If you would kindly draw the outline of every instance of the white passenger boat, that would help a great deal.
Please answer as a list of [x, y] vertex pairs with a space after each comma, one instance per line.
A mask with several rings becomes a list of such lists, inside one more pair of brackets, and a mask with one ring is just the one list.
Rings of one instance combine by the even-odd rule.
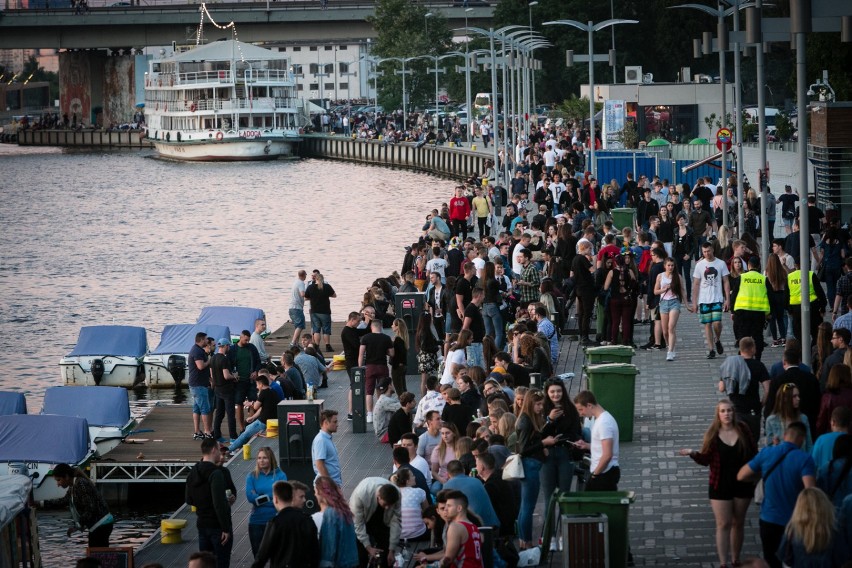
[[118, 387], [100, 386], [67, 387], [57, 386], [46, 389], [41, 414], [71, 416], [87, 419], [90, 439], [96, 445], [97, 457], [102, 457], [108, 452], [118, 446], [131, 432], [137, 421], [131, 417], [128, 393], [126, 389]]
[[17, 474], [28, 475], [33, 481], [33, 498], [36, 502], [58, 499], [65, 496], [66, 490], [58, 487], [52, 475], [53, 468], [60, 463], [66, 463], [72, 466], [84, 466], [95, 454], [96, 449], [89, 436], [88, 422], [83, 418], [53, 415], [18, 415], [0, 416], [0, 475], [9, 474]]
[[303, 104], [295, 95], [295, 80], [287, 55], [233, 39], [197, 46], [185, 52], [176, 52], [150, 61], [145, 80], [145, 111], [147, 134], [161, 157], [185, 161], [217, 161], [266, 160], [294, 154], [294, 147], [301, 139], [300, 128], [306, 121], [301, 118]]
[[188, 354], [195, 342], [196, 333], [202, 332], [217, 340], [223, 338], [231, 339], [231, 332], [227, 326], [211, 324], [173, 324], [164, 326], [158, 346], [144, 357], [145, 384], [150, 388], [173, 388], [180, 385], [184, 380], [187, 372]]
[[92, 385], [119, 386], [129, 388], [135, 386], [144, 379], [143, 370], [143, 358], [147, 351], [147, 341], [145, 328], [132, 326], [106, 325], [108, 326], [86, 326], [81, 328], [77, 343], [74, 350], [60, 360], [61, 375], [66, 385]]
[[[201, 313], [198, 318], [196, 324], [201, 325], [219, 325], [226, 326], [230, 329], [232, 341], [237, 342], [243, 330], [254, 331], [255, 321], [259, 319], [266, 319], [264, 311], [258, 308], [235, 306], [209, 306], [203, 308]], [[264, 335], [268, 335], [268, 330]]]

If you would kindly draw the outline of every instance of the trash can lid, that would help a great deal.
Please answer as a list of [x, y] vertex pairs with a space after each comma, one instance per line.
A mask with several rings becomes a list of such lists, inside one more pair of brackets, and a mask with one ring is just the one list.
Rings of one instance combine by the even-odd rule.
[[637, 212], [635, 208], [615, 208], [611, 209], [612, 213], [633, 213]]
[[583, 492], [566, 492], [560, 493], [558, 500], [562, 502], [589, 503], [600, 503], [622, 505], [628, 505], [635, 502], [635, 492], [631, 491], [606, 491], [602, 492], [592, 491], [585, 491]]
[[628, 355], [632, 356], [636, 353], [633, 347], [625, 345], [608, 345], [610, 346], [589, 347], [585, 348], [586, 355]]
[[639, 371], [636, 365], [627, 363], [607, 363], [603, 364], [591, 365], [584, 366], [584, 370], [588, 373], [635, 375], [639, 374]]

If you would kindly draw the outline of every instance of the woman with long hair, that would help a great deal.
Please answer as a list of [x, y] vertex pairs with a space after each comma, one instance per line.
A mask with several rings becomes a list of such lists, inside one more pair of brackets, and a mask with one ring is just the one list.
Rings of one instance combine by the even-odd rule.
[[483, 339], [482, 343], [483, 353], [483, 364], [486, 368], [478, 367], [478, 366], [473, 369], [483, 369], [486, 376], [490, 373], [494, 365], [495, 357], [501, 351], [498, 348], [494, 339], [486, 335]]
[[429, 538], [429, 549], [438, 549], [442, 548], [445, 523], [442, 517], [435, 506], [430, 506], [422, 511], [421, 516], [428, 530]]
[[663, 335], [667, 348], [666, 361], [674, 361], [676, 357], [676, 329], [682, 305], [686, 297], [686, 288], [680, 275], [677, 271], [675, 260], [667, 257], [664, 262], [664, 272], [658, 275], [654, 287], [654, 294], [660, 296], [659, 310]]
[[744, 226], [741, 232], [741, 236], [749, 235], [754, 236], [758, 230], [758, 218], [748, 200], [742, 202]]
[[847, 433], [840, 436], [835, 440], [832, 455], [832, 461], [820, 467], [817, 473], [817, 487], [823, 490], [838, 510], [845, 498], [852, 493], [852, 435]]
[[845, 565], [850, 556], [849, 543], [842, 537], [837, 529], [835, 510], [831, 502], [820, 488], [810, 487], [802, 490], [799, 494], [790, 520], [786, 528], [776, 556], [788, 567], [832, 567]]
[[523, 406], [523, 403], [525, 396], [529, 390], [529, 387], [522, 386], [514, 387], [514, 398], [512, 406], [510, 410], [516, 417], [520, 415], [521, 410]]
[[57, 501], [70, 506], [73, 524], [65, 531], [69, 538], [74, 531], [88, 531], [88, 547], [109, 547], [109, 539], [113, 529], [114, 521], [104, 498], [90, 479], [80, 468], [63, 463], [55, 466], [53, 470], [53, 477], [56, 484], [60, 489], [68, 489], [66, 496]]
[[621, 331], [623, 345], [633, 345], [633, 316], [636, 309], [639, 287], [638, 275], [635, 267], [635, 263], [631, 263], [630, 259], [633, 255], [632, 251], [625, 247], [620, 255], [616, 256], [613, 269], [607, 274], [603, 288], [610, 292], [609, 309], [611, 326], [610, 333], [610, 342], [618, 343], [619, 328]]
[[446, 467], [450, 461], [457, 459], [457, 442], [460, 437], [457, 427], [451, 422], [442, 422], [439, 432], [440, 438], [440, 442], [433, 450], [430, 462], [433, 480], [437, 481], [432, 485], [435, 491], [439, 490], [448, 479]]
[[719, 228], [723, 225], [724, 200], [723, 189], [722, 187], [717, 187], [716, 193], [712, 199], [713, 221], [714, 226], [713, 229], [718, 233]]
[[314, 482], [315, 494], [322, 513], [322, 521], [319, 532], [320, 546], [320, 557], [319, 564], [320, 568], [353, 568], [359, 565], [358, 549], [353, 516], [347, 501], [338, 485], [328, 476], [318, 476]]
[[517, 438], [516, 427], [515, 429], [517, 419], [515, 414], [511, 412], [507, 412], [502, 415], [498, 421], [497, 428], [499, 435], [503, 437], [506, 442], [506, 446], [510, 451], [515, 452], [515, 447]]
[[[688, 217], [682, 213], [677, 215], [676, 223], [677, 227], [674, 232], [673, 251], [673, 255], [676, 265], [676, 269], [684, 282], [691, 283], [692, 281], [691, 267], [695, 246], [695, 242], [692, 230], [688, 225]], [[688, 284], [686, 287], [686, 297], [688, 305], [692, 303], [692, 286]], [[687, 199], [684, 203], [689, 203]]]
[[[571, 226], [569, 222], [558, 227], [556, 244], [554, 252], [555, 257], [561, 262], [563, 270], [563, 274], [570, 275], [573, 261], [577, 253], [577, 239], [571, 231]], [[568, 290], [564, 281], [557, 284], [564, 290]], [[567, 280], [568, 276], [564, 279]]]
[[542, 429], [542, 436], [554, 436], [559, 438], [559, 442], [550, 448], [550, 453], [541, 470], [541, 483], [546, 503], [557, 488], [563, 492], [569, 492], [574, 478], [575, 466], [570, 444], [582, 438], [581, 419], [566, 390], [564, 382], [558, 379], [552, 379], [544, 382], [545, 392], [544, 406], [545, 424]]
[[401, 394], [408, 391], [406, 383], [407, 361], [407, 355], [409, 347], [409, 333], [407, 325], [404, 320], [396, 317], [391, 326], [394, 336], [393, 344], [394, 354], [391, 361], [391, 376], [394, 388], [397, 393]]
[[544, 351], [534, 336], [528, 333], [515, 336], [517, 358], [516, 363], [520, 364], [528, 368], [530, 373], [539, 373], [543, 381], [549, 378], [553, 375], [553, 369], [549, 354]]
[[467, 360], [466, 349], [470, 344], [472, 340], [472, 332], [469, 330], [463, 330], [456, 336], [448, 336], [448, 338], [456, 337], [454, 341], [450, 344], [447, 352], [445, 356], [444, 367], [444, 372], [441, 378], [441, 384], [447, 384], [452, 385], [454, 382], [454, 376], [459, 368], [466, 365]]
[[493, 262], [486, 261], [484, 271], [484, 281], [482, 284], [485, 292], [484, 297], [484, 302], [481, 310], [484, 322], [486, 335], [493, 337], [498, 348], [502, 348], [504, 342], [505, 334], [504, 325], [500, 310], [502, 299], [500, 287], [499, 283], [496, 278], [495, 266]]
[[833, 350], [832, 342], [833, 328], [831, 322], [821, 322], [818, 326], [816, 341], [812, 347], [813, 374], [819, 378], [822, 366]]
[[806, 437], [801, 449], [810, 454], [812, 447], [812, 436], [807, 416], [800, 409], [800, 393], [798, 387], [792, 383], [788, 383], [781, 386], [776, 395], [774, 407], [771, 414], [767, 416], [765, 424], [766, 445], [778, 445], [783, 438], [783, 433], [792, 422], [802, 422], [806, 428]]
[[[831, 416], [835, 408], [842, 407], [852, 408], [852, 369], [847, 363], [832, 366], [829, 372], [826, 384], [826, 389], [821, 398], [819, 411], [816, 426], [816, 436], [831, 432]], [[847, 355], [852, 356], [848, 350]]]
[[432, 317], [428, 312], [424, 312], [420, 316], [415, 334], [415, 349], [417, 354], [418, 370], [421, 375], [420, 393], [422, 397], [427, 393], [426, 383], [427, 379], [430, 375], [435, 374], [439, 367], [438, 358], [438, 352], [440, 349], [440, 343], [432, 324]]
[[757, 452], [756, 444], [748, 427], [737, 420], [733, 403], [726, 399], [717, 402], [714, 419], [705, 434], [701, 450], [681, 449], [679, 455], [688, 456], [698, 464], [710, 467], [710, 482], [708, 494], [716, 522], [716, 545], [718, 558], [721, 566], [728, 566], [729, 555], [734, 567], [739, 565], [744, 536], [744, 524], [749, 505], [754, 495], [755, 484], [737, 481], [737, 475], [741, 467], [750, 461]]
[[720, 225], [717, 234], [717, 238], [714, 247], [714, 255], [727, 263], [733, 254], [731, 243], [730, 230], [728, 226]]
[[659, 225], [656, 230], [656, 235], [658, 240], [662, 241], [666, 252], [667, 256], [671, 256], [673, 253], [673, 248], [674, 234], [676, 227], [675, 221], [673, 220], [667, 207], [661, 207], [659, 213]]
[[542, 431], [545, 424], [544, 407], [545, 396], [540, 389], [530, 389], [525, 396], [523, 407], [516, 423], [518, 453], [521, 457], [524, 471], [524, 477], [521, 481], [521, 499], [518, 520], [520, 544], [521, 549], [529, 548], [533, 543], [533, 514], [538, 498], [541, 484], [540, 475], [543, 465], [547, 459], [549, 449], [558, 443], [559, 439], [554, 436], [543, 436]]
[[277, 514], [273, 502], [272, 486], [278, 480], [287, 480], [286, 474], [279, 468], [272, 448], [265, 446], [258, 449], [255, 461], [256, 465], [253, 471], [247, 475], [245, 487], [246, 498], [252, 505], [248, 529], [249, 539], [253, 555], [257, 555], [267, 523]]
[[785, 343], [787, 334], [785, 314], [787, 301], [789, 296], [787, 288], [787, 273], [777, 255], [771, 253], [768, 258], [765, 273], [767, 280], [767, 287], [770, 310], [769, 326], [773, 337], [773, 346], [779, 346]]

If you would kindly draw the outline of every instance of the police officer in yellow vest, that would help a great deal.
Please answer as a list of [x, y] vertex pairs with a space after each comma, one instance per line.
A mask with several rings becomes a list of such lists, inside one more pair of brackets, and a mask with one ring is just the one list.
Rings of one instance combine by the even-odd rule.
[[794, 335], [802, 343], [803, 347], [809, 349], [817, 336], [819, 324], [823, 321], [824, 313], [827, 302], [826, 296], [821, 284], [813, 271], [809, 271], [810, 277], [809, 298], [811, 310], [810, 325], [810, 338], [806, 343], [801, 336], [801, 301], [802, 279], [799, 261], [796, 264], [796, 269], [788, 275], [789, 305], [789, 312], [791, 316]]
[[753, 337], [755, 344], [755, 356], [759, 361], [765, 346], [764, 337], [765, 322], [770, 311], [766, 279], [760, 272], [760, 257], [752, 256], [748, 262], [748, 271], [741, 275], [739, 288], [734, 307], [734, 334], [738, 342], [744, 337]]

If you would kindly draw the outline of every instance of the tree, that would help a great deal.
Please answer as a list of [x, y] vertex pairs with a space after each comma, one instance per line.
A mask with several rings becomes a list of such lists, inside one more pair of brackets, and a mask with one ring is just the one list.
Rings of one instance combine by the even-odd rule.
[[[429, 55], [440, 55], [449, 51], [452, 45], [452, 34], [443, 15], [436, 9], [430, 9], [433, 15], [427, 20], [425, 6], [405, 0], [376, 0], [375, 15], [366, 19], [378, 33], [372, 54], [380, 58], [395, 57], [407, 58]], [[406, 89], [410, 103], [408, 108], [423, 107], [434, 98], [434, 74], [427, 71], [434, 66], [434, 60], [424, 58], [406, 63], [406, 71], [412, 71], [406, 77]], [[388, 110], [402, 108], [402, 77], [394, 72], [401, 71], [402, 65], [397, 61], [385, 61], [379, 67], [384, 74], [378, 81], [378, 102]]]
[[20, 82], [29, 79], [31, 81], [43, 81], [49, 83], [50, 102], [59, 98], [59, 78], [57, 73], [45, 71], [40, 65], [35, 55], [30, 55], [24, 65], [19, 77]]
[[781, 141], [789, 140], [792, 136], [794, 129], [792, 122], [787, 114], [782, 112], [777, 115], [775, 120], [776, 134], [777, 138]]

